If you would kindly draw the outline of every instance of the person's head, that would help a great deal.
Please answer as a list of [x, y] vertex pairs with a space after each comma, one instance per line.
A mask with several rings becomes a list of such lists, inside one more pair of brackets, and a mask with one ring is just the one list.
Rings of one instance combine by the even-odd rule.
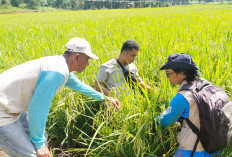
[[121, 49], [121, 52], [120, 57], [121, 55], [125, 63], [129, 64], [133, 62], [138, 54], [139, 46], [135, 41], [131, 40], [127, 40], [123, 45]]
[[175, 85], [180, 84], [185, 80], [189, 83], [193, 81], [199, 77], [198, 68], [189, 55], [185, 53], [180, 53], [182, 54], [172, 54], [168, 57], [168, 61], [159, 69], [162, 70], [166, 70], [166, 73], [167, 77], [172, 84]]
[[69, 69], [70, 73], [72, 71], [76, 71], [80, 73], [81, 72], [89, 65], [89, 59], [99, 59], [96, 55], [92, 53], [90, 45], [85, 39], [79, 38], [72, 38], [66, 45], [66, 50], [64, 53], [64, 55], [66, 59]]

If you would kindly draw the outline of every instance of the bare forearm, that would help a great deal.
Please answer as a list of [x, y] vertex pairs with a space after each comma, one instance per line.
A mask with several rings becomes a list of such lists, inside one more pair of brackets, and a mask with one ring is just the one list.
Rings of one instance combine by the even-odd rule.
[[146, 84], [145, 86], [145, 83], [142, 81], [139, 82], [140, 86], [144, 89], [148, 89], [147, 90], [150, 94], [150, 86]]
[[96, 90], [100, 92], [102, 92], [103, 90], [104, 95], [109, 96], [110, 91], [106, 89], [102, 83], [95, 81], [95, 84], [94, 85]]
[[[101, 87], [102, 91], [103, 91], [104, 95], [109, 96], [110, 92], [110, 91], [103, 87]], [[100, 89], [100, 88], [99, 87], [99, 89]]]

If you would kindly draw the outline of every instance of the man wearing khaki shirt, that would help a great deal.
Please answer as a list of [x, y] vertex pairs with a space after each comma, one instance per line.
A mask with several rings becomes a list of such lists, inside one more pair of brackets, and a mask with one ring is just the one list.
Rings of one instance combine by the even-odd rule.
[[133, 63], [133, 62], [138, 54], [139, 46], [135, 41], [131, 40], [127, 40], [123, 45], [121, 51], [121, 52], [118, 58], [109, 60], [109, 61], [103, 64], [102, 64], [97, 76], [95, 83], [95, 88], [99, 91], [103, 90], [104, 94], [108, 96], [110, 93], [110, 89], [114, 87], [124, 90], [129, 87], [126, 85], [127, 79], [126, 72], [128, 76], [131, 76], [131, 79], [135, 81], [132, 82], [137, 82], [142, 88], [147, 89], [148, 92], [150, 92], [150, 88], [147, 84], [146, 86], [140, 77], [139, 77], [137, 68]]

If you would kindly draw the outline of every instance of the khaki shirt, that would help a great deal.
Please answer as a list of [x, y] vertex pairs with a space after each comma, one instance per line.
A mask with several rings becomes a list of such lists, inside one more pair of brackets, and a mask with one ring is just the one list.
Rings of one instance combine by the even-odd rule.
[[[123, 90], [126, 86], [126, 83], [124, 78], [122, 69], [118, 63], [117, 63], [116, 59], [112, 59], [107, 62], [103, 64], [102, 64], [97, 76], [97, 81], [105, 85], [105, 87], [109, 90], [113, 87], [123, 88]], [[128, 65], [125, 65], [124, 68], [128, 70], [130, 70], [130, 72], [134, 73], [136, 77], [139, 82], [141, 81], [141, 78], [139, 77], [137, 67], [132, 63]]]
[[[195, 143], [197, 139], [197, 136], [188, 125], [185, 119], [183, 122], [183, 124], [181, 130], [178, 134], [177, 139], [177, 140], [179, 144], [179, 148], [183, 149], [184, 150], [193, 150]], [[193, 95], [192, 91], [179, 91], [178, 93], [182, 94], [187, 100], [189, 104], [189, 119], [198, 129], [200, 128], [199, 113], [197, 105]], [[201, 152], [199, 151], [204, 151], [204, 149], [201, 144], [200, 140], [197, 146], [196, 151]], [[187, 82], [185, 81], [180, 85], [179, 89], [181, 89]]]

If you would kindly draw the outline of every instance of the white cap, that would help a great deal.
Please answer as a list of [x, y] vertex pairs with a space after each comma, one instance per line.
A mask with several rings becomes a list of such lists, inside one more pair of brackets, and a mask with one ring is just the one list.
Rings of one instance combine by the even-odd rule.
[[87, 40], [77, 37], [76, 38], [72, 38], [71, 41], [70, 39], [66, 45], [66, 51], [70, 51], [74, 52], [83, 53], [90, 57], [92, 59], [98, 59], [100, 58], [91, 52], [91, 48], [89, 42]]

